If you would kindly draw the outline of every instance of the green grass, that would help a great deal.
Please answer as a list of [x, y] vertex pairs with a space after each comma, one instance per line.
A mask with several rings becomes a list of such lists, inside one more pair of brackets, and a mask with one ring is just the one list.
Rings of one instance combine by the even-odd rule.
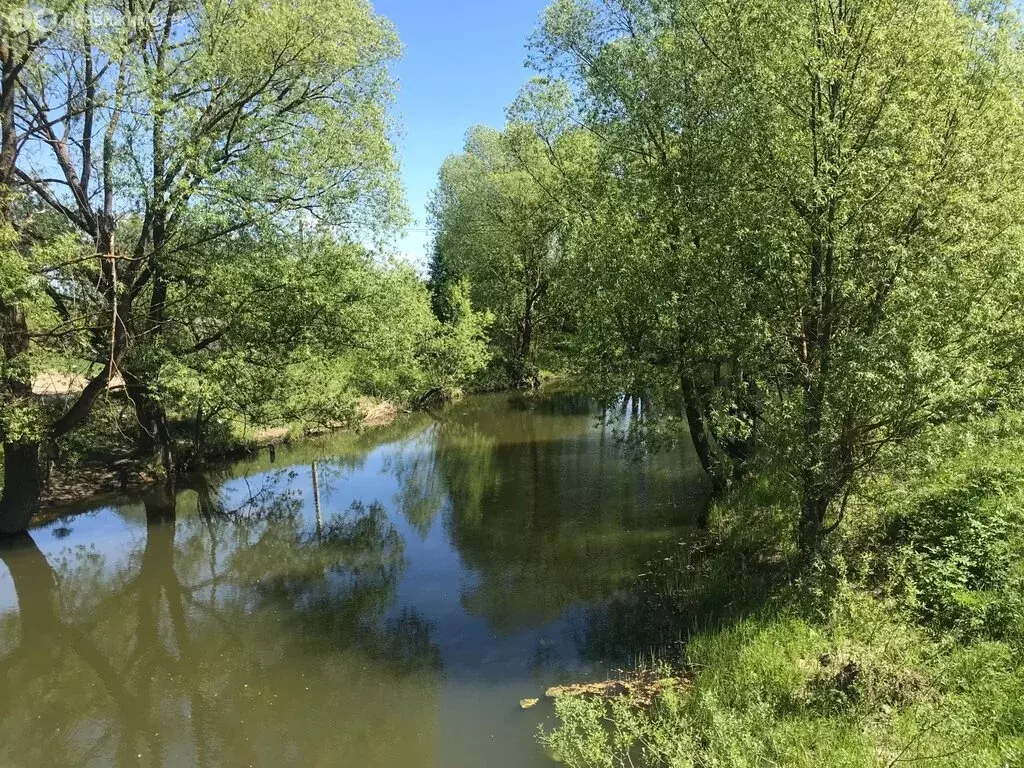
[[681, 605], [683, 652], [665, 661], [692, 680], [692, 686], [662, 692], [650, 707], [629, 699], [561, 698], [556, 702], [557, 727], [540, 733], [541, 741], [556, 759], [575, 768], [640, 768], [702, 766], [933, 766], [975, 768], [1024, 765], [1024, 474], [1021, 469], [1024, 446], [1018, 417], [999, 417], [947, 429], [911, 449], [915, 462], [904, 461], [862, 489], [847, 522], [815, 565], [796, 571], [792, 540], [793, 503], [764, 478], [753, 480], [711, 511], [708, 556], [677, 556], [661, 578], [667, 603]]
[[556, 703], [559, 727], [540, 736], [553, 757], [573, 767], [684, 766], [894, 766], [904, 764], [967, 767], [1019, 765], [1024, 756], [1024, 671], [1018, 654], [1005, 643], [982, 641], [967, 645], [945, 645], [903, 617], [891, 606], [852, 590], [836, 604], [833, 616], [823, 622], [789, 610], [767, 609], [727, 627], [693, 636], [687, 646], [683, 662], [695, 680], [690, 688], [663, 694], [648, 708], [625, 699], [561, 698]]

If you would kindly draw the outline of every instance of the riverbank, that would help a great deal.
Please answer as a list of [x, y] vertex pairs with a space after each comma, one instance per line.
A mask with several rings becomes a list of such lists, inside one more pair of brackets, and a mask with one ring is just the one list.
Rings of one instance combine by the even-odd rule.
[[[125, 450], [126, 446], [114, 444], [96, 452], [100, 458], [83, 457], [70, 463], [56, 465], [53, 469], [48, 487], [42, 497], [40, 507], [33, 520], [37, 522], [44, 520], [60, 509], [86, 500], [93, 501], [156, 485], [165, 479], [156, 462], [138, 462]], [[261, 451], [334, 432], [383, 428], [393, 423], [403, 411], [394, 403], [387, 400], [365, 397], [358, 400], [356, 421], [345, 424], [295, 424], [283, 426], [242, 429], [227, 442], [208, 447], [204, 467], [224, 465]]]
[[[896, 467], [852, 500], [847, 519], [811, 566], [803, 566], [779, 534], [794, 517], [791, 500], [773, 496], [771, 481], [762, 476], [718, 504], [712, 512], [707, 545], [700, 552], [681, 551], [653, 575], [648, 589], [661, 594], [651, 610], [670, 617], [662, 638], [652, 637], [661, 666], [656, 676], [683, 677], [693, 684], [667, 688], [652, 699], [635, 696], [560, 695], [555, 702], [557, 726], [543, 733], [540, 740], [556, 759], [575, 768], [682, 766], [894, 766], [907, 765], [994, 767], [1024, 764], [1024, 490], [1019, 417], [985, 421], [966, 430], [947, 429], [921, 451], [928, 458], [914, 466]], [[676, 632], [677, 646], [658, 642]]]

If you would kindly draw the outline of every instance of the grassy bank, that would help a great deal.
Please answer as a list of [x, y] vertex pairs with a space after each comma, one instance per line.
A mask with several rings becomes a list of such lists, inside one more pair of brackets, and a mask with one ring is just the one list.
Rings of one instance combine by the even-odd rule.
[[[812, 564], [801, 564], [785, 532], [795, 517], [792, 500], [773, 496], [771, 479], [761, 475], [718, 504], [712, 513], [707, 540], [697, 550], [685, 545], [659, 575], [661, 636], [652, 640], [668, 668], [662, 674], [689, 680], [687, 685], [666, 687], [650, 703], [629, 697], [560, 696], [556, 702], [557, 726], [540, 737], [554, 757], [573, 767], [736, 766], [1014, 766], [1024, 764], [1024, 494], [1020, 419], [1000, 418], [945, 431], [907, 455], [923, 457], [914, 463], [895, 466], [851, 500], [846, 521]], [[674, 649], [662, 641], [674, 632], [681, 641]]]

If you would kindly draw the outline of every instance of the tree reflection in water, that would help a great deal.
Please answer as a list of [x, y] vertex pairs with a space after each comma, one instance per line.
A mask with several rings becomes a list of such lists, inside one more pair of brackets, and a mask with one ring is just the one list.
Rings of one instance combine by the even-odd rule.
[[[28, 534], [6, 542], [0, 552], [14, 583], [19, 610], [0, 621], [0, 682], [5, 738], [0, 744], [0, 765], [146, 764], [245, 765], [328, 764], [344, 753], [361, 765], [394, 765], [404, 753], [412, 761], [426, 746], [408, 735], [410, 722], [430, 742], [439, 655], [431, 640], [431, 626], [411, 611], [388, 615], [404, 565], [403, 542], [379, 505], [356, 505], [326, 520], [320, 532], [306, 530], [300, 500], [290, 492], [266, 493], [230, 511], [208, 484], [176, 496], [155, 493], [144, 499], [145, 539], [122, 566], [98, 562], [96, 555], [82, 549], [54, 568]], [[374, 739], [359, 736], [372, 728]], [[350, 727], [337, 728], [341, 716]]]
[[346, 435], [279, 448], [274, 463], [266, 455], [254, 457], [176, 494], [156, 493], [88, 517], [65, 518], [37, 535], [46, 555], [29, 536], [8, 543], [2, 554], [14, 584], [19, 610], [0, 614], [0, 712], [5, 726], [0, 765], [226, 765], [493, 766], [521, 768], [545, 764], [530, 737], [544, 711], [520, 712], [515, 702], [578, 675], [599, 674], [633, 644], [650, 612], [634, 590], [640, 574], [673, 543], [690, 536], [704, 501], [699, 466], [684, 454], [641, 455], [628, 461], [615, 432], [644, 412], [622, 404], [605, 414], [585, 397], [478, 396], [373, 435]]
[[462, 592], [462, 605], [469, 614], [484, 617], [493, 631], [509, 635], [554, 621], [573, 605], [606, 600], [631, 585], [660, 551], [688, 534], [701, 516], [707, 497], [698, 466], [672, 454], [626, 460], [609, 424], [593, 430], [602, 408], [592, 399], [569, 394], [552, 396], [503, 396], [501, 400], [482, 398], [444, 413], [428, 431], [392, 456], [387, 469], [400, 480], [399, 506], [412, 527], [424, 535], [439, 513], [458, 555], [478, 578]]

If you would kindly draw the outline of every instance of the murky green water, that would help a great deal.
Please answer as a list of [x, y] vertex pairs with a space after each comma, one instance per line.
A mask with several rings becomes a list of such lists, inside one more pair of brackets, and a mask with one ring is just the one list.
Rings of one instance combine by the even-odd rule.
[[606, 675], [644, 640], [609, 619], [609, 608], [669, 543], [686, 535], [701, 505], [700, 472], [691, 457], [673, 453], [631, 463], [584, 399], [563, 396], [471, 398], [441, 413], [411, 418], [381, 432], [307, 444], [234, 467], [177, 493], [130, 498], [43, 526], [0, 552], [0, 766], [146, 765], [181, 766], [525, 767], [549, 765], [532, 736], [551, 711], [547, 702], [524, 712], [517, 703], [555, 683]]

